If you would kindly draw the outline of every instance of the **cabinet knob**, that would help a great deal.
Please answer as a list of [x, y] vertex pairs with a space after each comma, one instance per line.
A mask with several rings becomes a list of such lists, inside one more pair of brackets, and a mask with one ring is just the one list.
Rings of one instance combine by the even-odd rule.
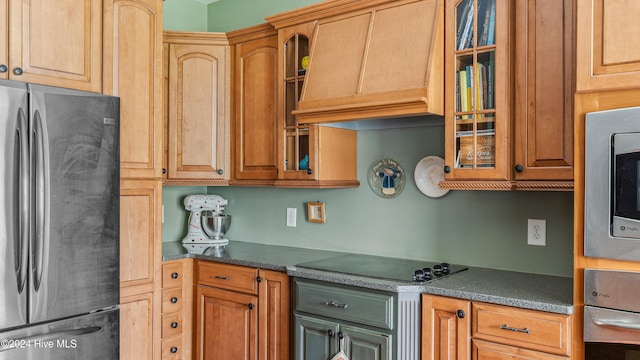
[[178, 349], [177, 347], [171, 347], [170, 351], [172, 352], [170, 353], [177, 353]]
[[463, 319], [466, 315], [464, 311], [462, 310], [457, 310], [456, 315], [458, 318]]
[[257, 275], [256, 280], [258, 283], [262, 281], [263, 280], [262, 277], [258, 276]]
[[166, 168], [162, 168], [162, 174], [166, 174], [167, 172]]
[[23, 70], [19, 67], [17, 67], [13, 69], [13, 73], [16, 75], [21, 75], [23, 74]]
[[178, 322], [172, 322], [171, 325], [172, 329], [173, 327], [174, 329], [178, 327]]
[[445, 174], [446, 172], [447, 174], [451, 172], [451, 167], [447, 165], [445, 165], [443, 170]]
[[249, 310], [251, 310], [255, 307], [254, 304], [250, 303], [248, 305]]
[[0, 64], [0, 73], [6, 73], [8, 70], [7, 66], [3, 64]]
[[310, 168], [307, 169], [307, 174], [310, 175], [313, 173], [312, 169]]
[[216, 171], [218, 175], [222, 175], [223, 174], [223, 170], [221, 169], [219, 169]]
[[180, 275], [176, 272], [173, 272], [171, 275], [171, 276], [173, 279], [177, 279], [179, 276]]
[[174, 304], [178, 302], [178, 298], [177, 297], [173, 297], [170, 299], [171, 303], [175, 303]]
[[333, 337], [335, 334], [333, 330], [329, 329], [327, 332], [327, 333], [329, 337]]
[[523, 172], [524, 168], [523, 165], [519, 164], [518, 164], [514, 166], [514, 170], [518, 173], [519, 173]]

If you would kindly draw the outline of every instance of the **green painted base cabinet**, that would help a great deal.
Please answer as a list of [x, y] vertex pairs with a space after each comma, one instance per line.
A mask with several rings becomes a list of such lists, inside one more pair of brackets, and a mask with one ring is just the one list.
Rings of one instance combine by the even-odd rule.
[[420, 293], [396, 293], [320, 281], [295, 278], [293, 295], [294, 309], [294, 360], [329, 360], [339, 352], [340, 336], [344, 338], [344, 351], [351, 360], [419, 360], [420, 312]]
[[392, 360], [391, 349], [392, 334], [373, 331], [367, 329], [346, 325], [331, 321], [300, 315], [295, 315], [295, 360], [324, 360], [331, 359], [339, 350], [339, 334], [344, 335], [344, 350], [351, 360]]

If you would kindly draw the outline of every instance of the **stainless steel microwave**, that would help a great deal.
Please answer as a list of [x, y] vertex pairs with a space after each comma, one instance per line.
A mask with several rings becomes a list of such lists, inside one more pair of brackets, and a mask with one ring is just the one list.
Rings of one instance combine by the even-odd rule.
[[591, 257], [635, 261], [640, 261], [640, 107], [634, 107], [589, 113], [586, 115], [585, 134], [585, 256]]

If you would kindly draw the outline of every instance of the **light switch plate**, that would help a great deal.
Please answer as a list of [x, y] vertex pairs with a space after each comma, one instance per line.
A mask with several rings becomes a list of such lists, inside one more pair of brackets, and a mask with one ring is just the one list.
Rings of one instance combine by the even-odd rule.
[[286, 217], [286, 226], [289, 227], [296, 227], [296, 223], [297, 209], [295, 208], [287, 208]]

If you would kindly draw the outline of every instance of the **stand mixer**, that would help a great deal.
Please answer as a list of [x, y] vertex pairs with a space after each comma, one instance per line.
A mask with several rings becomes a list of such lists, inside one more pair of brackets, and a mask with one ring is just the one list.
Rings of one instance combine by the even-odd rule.
[[189, 218], [188, 231], [186, 236], [182, 241], [182, 245], [200, 245], [209, 247], [227, 245], [230, 241], [223, 236], [229, 229], [231, 221], [231, 216], [223, 214], [224, 206], [228, 204], [227, 200], [217, 195], [187, 195], [184, 200], [184, 205], [186, 210], [191, 212]]

